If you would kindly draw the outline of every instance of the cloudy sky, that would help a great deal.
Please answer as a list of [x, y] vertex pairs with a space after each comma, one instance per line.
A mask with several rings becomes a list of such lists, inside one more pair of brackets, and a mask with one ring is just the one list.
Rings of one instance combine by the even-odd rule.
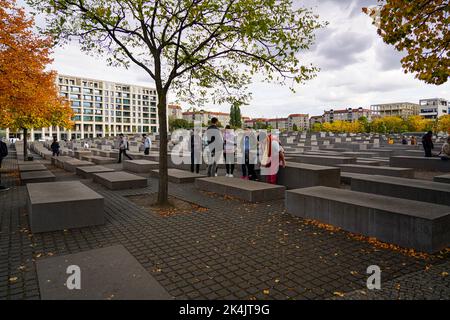
[[[428, 85], [415, 79], [413, 75], [403, 73], [400, 63], [401, 55], [391, 47], [384, 44], [377, 34], [376, 29], [371, 23], [371, 19], [361, 12], [361, 7], [377, 4], [375, 0], [294, 0], [296, 5], [311, 7], [322, 19], [329, 22], [328, 26], [317, 33], [316, 45], [304, 55], [304, 60], [310, 62], [322, 69], [315, 79], [296, 87], [296, 93], [292, 93], [288, 88], [271, 84], [255, 82], [251, 87], [253, 98], [248, 106], [243, 107], [242, 113], [252, 117], [282, 117], [292, 113], [308, 113], [312, 115], [319, 115], [327, 108], [368, 107], [372, 104], [404, 101], [417, 103], [419, 99], [438, 97], [450, 99], [450, 83], [440, 86]], [[79, 51], [77, 45], [73, 44], [55, 50], [53, 68], [60, 73], [79, 76], [144, 85], [152, 85], [145, 73], [135, 66], [128, 70], [108, 67], [105, 60], [88, 56]], [[208, 105], [205, 109], [229, 112], [229, 105], [218, 106]]]

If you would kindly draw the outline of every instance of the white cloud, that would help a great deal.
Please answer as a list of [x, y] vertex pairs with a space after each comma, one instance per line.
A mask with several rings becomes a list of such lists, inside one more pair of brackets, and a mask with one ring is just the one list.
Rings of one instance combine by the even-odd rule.
[[[297, 92], [293, 93], [286, 87], [255, 81], [250, 88], [253, 94], [253, 99], [249, 106], [243, 107], [243, 113], [250, 116], [281, 117], [293, 113], [308, 113], [312, 115], [320, 114], [327, 108], [367, 107], [372, 104], [399, 101], [417, 102], [422, 98], [437, 97], [450, 98], [450, 84], [439, 86], [428, 85], [415, 79], [413, 75], [403, 73], [400, 62], [402, 55], [386, 44], [379, 38], [369, 17], [362, 13], [361, 8], [365, 6], [376, 5], [377, 0], [297, 0], [294, 5], [312, 7], [321, 19], [329, 21], [329, 26], [318, 33], [316, 45], [303, 55], [304, 60], [322, 68], [315, 79], [297, 88]], [[95, 58], [87, 56], [81, 52], [76, 44], [55, 50], [53, 67], [61, 73], [143, 85], [152, 85], [150, 78], [136, 66], [127, 70], [106, 66], [106, 58]], [[216, 106], [210, 105], [205, 108], [223, 111], [228, 111], [230, 106]]]

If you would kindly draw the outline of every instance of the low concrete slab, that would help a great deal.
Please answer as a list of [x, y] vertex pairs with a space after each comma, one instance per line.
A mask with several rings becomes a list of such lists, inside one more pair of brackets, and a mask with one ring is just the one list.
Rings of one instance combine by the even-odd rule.
[[390, 166], [396, 167], [400, 167], [413, 168], [421, 170], [437, 171], [446, 172], [450, 172], [450, 161], [444, 161], [437, 157], [433, 157], [429, 158], [425, 157], [400, 156], [399, 156], [391, 156], [390, 159]]
[[401, 177], [408, 178], [414, 178], [414, 170], [410, 168], [403, 168], [391, 167], [377, 166], [359, 165], [355, 165], [343, 164], [341, 165], [337, 165], [341, 170], [343, 172], [359, 173], [364, 174], [381, 175]]
[[450, 207], [446, 206], [353, 191], [319, 186], [315, 187], [292, 190], [286, 192], [286, 208], [287, 212], [299, 217], [316, 220], [339, 227], [351, 232], [361, 234], [387, 242], [429, 253], [433, 253], [450, 246]]
[[21, 172], [38, 171], [44, 171], [49, 169], [42, 164], [19, 164], [19, 171]]
[[[154, 300], [173, 299], [170, 295], [122, 245], [107, 247], [78, 253], [44, 259], [36, 261], [36, 266], [41, 298], [43, 300]], [[66, 283], [70, 274], [67, 274], [68, 266], [78, 266], [80, 270], [81, 289], [69, 290]]]
[[57, 167], [62, 168], [63, 168], [63, 162], [71, 160], [75, 160], [74, 158], [67, 156], [53, 156], [51, 159], [51, 164]]
[[445, 174], [447, 175], [443, 175], [435, 176], [433, 179], [433, 181], [441, 183], [446, 183], [450, 184], [450, 174]]
[[76, 159], [72, 159], [74, 160], [70, 160], [63, 162], [63, 166], [64, 170], [72, 172], [76, 172], [76, 168], [78, 167], [85, 166], [92, 166], [95, 164], [89, 161], [84, 161]]
[[[183, 170], [175, 169], [168, 169], [168, 179], [170, 182], [177, 183], [194, 183], [197, 178], [202, 178], [206, 177], [206, 175], [198, 174]], [[153, 177], [159, 177], [159, 170], [152, 170], [149, 174]]]
[[127, 160], [123, 162], [123, 168], [124, 170], [136, 173], [148, 173], [152, 170], [160, 168], [159, 167], [159, 163], [154, 161], [144, 160]]
[[50, 182], [55, 181], [56, 177], [53, 173], [47, 170], [42, 170], [44, 171], [32, 171], [22, 172], [20, 173], [20, 177], [22, 185], [24, 185], [30, 183]]
[[110, 164], [115, 163], [118, 161], [116, 160], [108, 157], [96, 156], [92, 156], [90, 161], [98, 165]]
[[301, 163], [287, 162], [285, 168], [279, 168], [277, 183], [284, 186], [288, 189], [305, 188], [303, 187], [320, 186], [318, 185], [333, 187], [339, 187], [340, 183], [340, 169], [338, 168]]
[[378, 194], [388, 196], [426, 202], [450, 206], [450, 185], [445, 183], [441, 183], [423, 180], [402, 178], [396, 177], [376, 175], [366, 175], [363, 177], [355, 177], [351, 179], [351, 189], [355, 191]]
[[93, 173], [92, 177], [94, 182], [101, 184], [107, 188], [113, 190], [127, 189], [138, 188], [143, 188], [147, 186], [147, 178], [141, 177], [136, 175], [121, 171], [117, 171], [115, 172]]
[[339, 164], [349, 164], [356, 163], [356, 158], [352, 157], [330, 156], [326, 155], [322, 156], [316, 155], [297, 155], [299, 156], [290, 155], [292, 163], [293, 162], [307, 163], [312, 164], [326, 166], [333, 166]]
[[76, 174], [80, 176], [85, 179], [91, 179], [93, 173], [113, 172], [115, 170], [102, 166], [97, 165], [95, 166], [87, 166], [77, 167], [76, 170]]
[[275, 185], [259, 182], [236, 178], [220, 177], [199, 178], [195, 180], [195, 186], [199, 189], [225, 195], [227, 195], [251, 202], [262, 202], [272, 200], [284, 199], [285, 187], [283, 186]]
[[48, 182], [27, 184], [28, 198], [27, 202], [31, 231], [35, 233], [83, 227], [102, 224], [104, 223], [104, 211], [103, 213], [104, 200], [102, 196], [78, 181], [68, 181], [66, 182]]

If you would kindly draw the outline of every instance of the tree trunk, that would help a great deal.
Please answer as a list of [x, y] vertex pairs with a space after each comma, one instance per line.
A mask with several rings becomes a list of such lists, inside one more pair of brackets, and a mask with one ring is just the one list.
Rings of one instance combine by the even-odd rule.
[[159, 178], [158, 201], [158, 205], [164, 205], [168, 204], [168, 163], [167, 165], [168, 157], [167, 151], [168, 149], [168, 141], [167, 118], [167, 106], [166, 102], [167, 98], [167, 93], [162, 90], [157, 90], [163, 92], [158, 92], [158, 106], [159, 128], [160, 143], [159, 150]]
[[23, 145], [24, 161], [26, 161], [28, 156], [27, 151], [27, 140], [28, 142], [27, 135], [27, 129], [25, 128], [23, 128], [23, 134], [24, 136], [23, 141]]

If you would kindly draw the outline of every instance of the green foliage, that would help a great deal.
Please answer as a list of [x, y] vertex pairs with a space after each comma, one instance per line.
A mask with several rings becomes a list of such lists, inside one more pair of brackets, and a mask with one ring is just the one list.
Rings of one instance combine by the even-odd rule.
[[179, 119], [169, 118], [169, 130], [172, 131], [176, 130], [177, 129], [192, 129], [193, 127], [193, 123], [188, 121], [184, 119]]
[[298, 128], [296, 124], [294, 122], [292, 129], [294, 131], [298, 131]]

